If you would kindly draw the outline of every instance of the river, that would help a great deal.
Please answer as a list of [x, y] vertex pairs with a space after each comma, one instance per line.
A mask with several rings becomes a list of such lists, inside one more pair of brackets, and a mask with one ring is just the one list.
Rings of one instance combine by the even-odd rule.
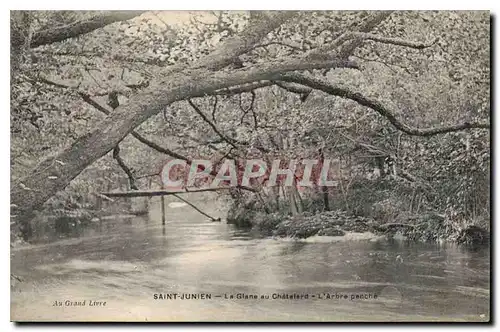
[[[488, 321], [490, 304], [490, 248], [469, 249], [450, 244], [407, 243], [403, 241], [371, 240], [340, 240], [333, 238], [299, 241], [263, 238], [226, 224], [209, 222], [187, 206], [168, 209], [166, 226], [162, 226], [157, 211], [148, 217], [116, 217], [104, 220], [82, 230], [77, 236], [48, 242], [43, 241], [11, 250], [11, 271], [22, 279], [11, 287], [11, 319], [17, 321], [308, 321]], [[65, 304], [84, 301], [84, 306], [69, 306]], [[294, 295], [303, 298], [293, 299], [275, 298]], [[172, 297], [176, 294], [177, 299], [154, 299], [161, 296]], [[193, 294], [206, 299], [188, 299]], [[107, 302], [98, 306], [92, 301]], [[203, 208], [210, 209], [211, 203], [206, 203]]]

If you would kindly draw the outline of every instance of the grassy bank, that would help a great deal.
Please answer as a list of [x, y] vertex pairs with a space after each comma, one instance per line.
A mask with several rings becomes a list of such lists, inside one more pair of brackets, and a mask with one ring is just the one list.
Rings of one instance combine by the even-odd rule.
[[303, 238], [314, 236], [342, 236], [349, 232], [382, 234], [388, 237], [398, 237], [413, 241], [423, 241], [428, 242], [444, 240], [468, 244], [484, 244], [489, 242], [489, 220], [487, 216], [470, 218], [452, 209], [441, 211], [427, 201], [425, 196], [415, 197], [414, 190], [410, 190], [397, 183], [387, 180], [383, 181], [366, 181], [353, 184], [348, 193], [342, 192], [329, 192], [328, 209], [325, 208], [324, 196], [320, 194], [303, 195], [300, 199], [302, 206], [298, 213], [289, 207], [289, 200], [283, 199], [274, 202], [258, 200], [249, 196], [244, 199], [235, 201], [228, 214], [227, 222], [243, 228], [250, 228], [268, 236]]

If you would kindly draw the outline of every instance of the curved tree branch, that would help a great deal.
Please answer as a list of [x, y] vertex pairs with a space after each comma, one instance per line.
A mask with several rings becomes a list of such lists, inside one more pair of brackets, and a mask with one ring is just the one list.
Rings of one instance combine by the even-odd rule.
[[192, 102], [191, 99], [187, 100], [189, 104], [195, 111], [214, 131], [218, 135], [226, 142], [232, 146], [233, 148], [238, 149], [238, 148], [235, 144], [235, 140], [232, 139], [227, 136], [221, 132], [213, 122], [201, 111], [199, 107]]
[[[258, 26], [251, 25], [236, 38], [228, 38], [218, 49], [189, 66], [180, 65], [161, 71], [161, 75], [168, 74], [131, 98], [128, 103], [118, 107], [90, 131], [76, 140], [56, 156], [48, 158], [37, 165], [33, 171], [11, 188], [12, 203], [20, 206], [18, 216], [21, 220], [29, 216], [33, 210], [38, 208], [58, 191], [64, 188], [89, 165], [109, 152], [125, 137], [146, 120], [174, 102], [213, 94], [216, 91], [258, 81], [278, 80], [281, 74], [292, 71], [331, 68], [358, 68], [356, 63], [344, 58], [311, 60], [307, 60], [307, 52], [304, 56], [292, 57], [256, 64], [252, 67], [235, 70], [213, 71], [225, 67], [234, 57], [246, 52], [269, 32], [295, 14], [292, 12], [280, 13], [281, 21], [274, 16], [265, 23]], [[23, 190], [24, 186], [34, 190]]]
[[291, 45], [286, 43], [280, 42], [267, 42], [269, 43], [258, 44], [253, 46], [251, 50], [257, 49], [258, 48], [262, 48], [274, 45], [283, 46], [289, 48], [296, 51], [303, 52], [304, 50], [300, 47]]
[[218, 48], [210, 54], [196, 62], [193, 66], [195, 68], [205, 68], [209, 70], [215, 70], [223, 68], [233, 62], [233, 59], [240, 55], [251, 51], [257, 43], [271, 31], [277, 28], [290, 19], [298, 14], [296, 11], [284, 11], [271, 14], [267, 14], [260, 15], [258, 20], [253, 21], [242, 33], [230, 38], [225, 41], [224, 47]]
[[[33, 35], [30, 43], [30, 47], [33, 48], [44, 45], [55, 43], [82, 35], [116, 22], [128, 20], [140, 15], [145, 11], [110, 11], [103, 14], [97, 15], [89, 19], [58, 27], [37, 32]], [[17, 41], [13, 41], [13, 46], [20, 46], [15, 44]]]
[[[177, 153], [169, 149], [163, 147], [149, 140], [134, 130], [131, 133], [132, 136], [142, 143], [159, 152], [165, 154], [174, 158], [184, 160], [190, 162], [188, 158]], [[83, 100], [104, 114], [109, 115], [110, 113], [109, 111], [94, 100], [88, 95], [81, 92], [79, 93]]]
[[201, 214], [207, 217], [212, 221], [214, 222], [216, 221], [220, 221], [220, 218], [215, 218], [209, 215], [201, 210], [193, 204], [185, 199], [176, 194], [172, 194], [173, 196], [182, 201], [188, 205]]
[[271, 86], [275, 84], [274, 82], [270, 81], [256, 81], [258, 82], [254, 82], [246, 84], [238, 85], [233, 87], [221, 89], [214, 92], [213, 95], [221, 95], [230, 96], [246, 92], [250, 92], [260, 88]]
[[[332, 43], [324, 45], [313, 50], [314, 55], [330, 53], [333, 49], [340, 48], [337, 55], [340, 59], [345, 59], [351, 55], [357, 47], [361, 46], [364, 40], [360, 38], [353, 38], [352, 33], [348, 32], [341, 35], [332, 42]], [[356, 27], [356, 31], [360, 33], [367, 33], [371, 31], [381, 23], [392, 14], [392, 11], [377, 11], [371, 13], [365, 18], [363, 22]]]
[[[186, 161], [186, 162], [189, 167], [192, 163], [192, 160], [171, 150], [161, 146], [141, 135], [141, 134], [134, 130], [131, 133], [132, 136], [142, 143], [146, 145], [156, 151], [164, 154], [174, 158]], [[77, 91], [77, 93], [81, 96], [83, 100], [96, 109], [106, 115], [110, 115], [112, 113], [107, 109], [94, 100], [91, 96], [83, 92]], [[43, 83], [61, 88], [68, 89], [72, 89], [76, 91], [76, 88], [63, 83], [53, 81], [42, 76], [38, 80]], [[113, 156], [119, 163], [123, 170], [128, 169], [128, 167], [123, 168], [121, 163], [115, 158], [115, 154], [118, 154], [119, 159], [119, 147], [117, 151], [117, 145], [113, 150]], [[252, 188], [241, 186], [237, 186], [241, 189], [254, 192]], [[211, 175], [216, 177], [217, 173], [214, 169], [210, 174]], [[159, 175], [159, 173], [156, 173], [152, 175]], [[126, 170], [125, 173], [130, 174]], [[207, 144], [204, 141], [203, 144]]]
[[319, 90], [332, 95], [352, 100], [362, 105], [372, 109], [384, 117], [395, 127], [408, 135], [419, 136], [428, 136], [474, 128], [485, 129], [490, 129], [490, 123], [472, 123], [466, 122], [461, 124], [439, 127], [423, 128], [425, 129], [416, 128], [404, 123], [396, 117], [395, 112], [382, 104], [380, 101], [363, 96], [361, 93], [354, 92], [346, 88], [328, 83], [318, 79], [307, 77], [303, 75], [292, 73], [294, 74], [283, 74], [279, 79], [284, 81], [302, 84], [313, 89]]
[[[38, 77], [39, 82], [65, 89], [71, 89], [77, 92], [84, 101], [105, 115], [109, 115], [111, 112], [107, 109], [94, 100], [90, 95], [77, 90], [77, 88], [63, 83], [53, 81], [42, 76]], [[132, 136], [142, 143], [159, 152], [165, 154], [174, 158], [184, 160], [190, 163], [189, 159], [169, 149], [163, 147], [149, 140], [134, 130], [131, 133]], [[36, 81], [33, 78], [32, 81]]]
[[116, 145], [116, 146], [113, 151], [113, 157], [126, 174], [128, 176], [129, 180], [130, 188], [133, 190], [138, 190], [138, 188], [135, 183], [135, 179], [133, 174], [130, 168], [126, 165], [124, 161], [120, 156], [120, 150], [119, 145]]
[[424, 49], [430, 47], [436, 43], [437, 39], [430, 43], [426, 43], [411, 41], [399, 38], [393, 38], [380, 36], [368, 33], [354, 33], [354, 35], [362, 39], [369, 40], [377, 42], [386, 44], [390, 44], [400, 46], [417, 49]]

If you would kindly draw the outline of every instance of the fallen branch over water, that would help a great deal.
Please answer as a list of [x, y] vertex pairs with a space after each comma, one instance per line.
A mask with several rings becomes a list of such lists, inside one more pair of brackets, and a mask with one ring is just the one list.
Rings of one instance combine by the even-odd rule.
[[144, 190], [142, 191], [138, 190], [122, 192], [103, 192], [100, 194], [109, 197], [145, 197], [162, 196], [184, 194], [188, 193], [205, 192], [224, 190], [228, 190], [232, 187], [222, 187], [220, 188], [209, 188], [188, 190], [180, 191], [158, 190]]
[[207, 214], [201, 210], [193, 204], [186, 200], [176, 194], [174, 194], [174, 198], [175, 197], [182, 201], [197, 211], [201, 214], [207, 217], [213, 221], [213, 222], [220, 221], [220, 218], [215, 218]]
[[94, 193], [95, 196], [96, 194], [96, 196], [111, 202], [115, 202], [115, 200], [114, 200], [109, 197], [99, 193]]

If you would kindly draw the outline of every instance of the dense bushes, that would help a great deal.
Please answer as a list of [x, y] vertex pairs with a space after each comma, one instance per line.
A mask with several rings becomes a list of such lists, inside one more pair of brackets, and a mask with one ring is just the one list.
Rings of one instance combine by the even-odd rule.
[[[433, 193], [426, 193], [425, 188], [398, 177], [389, 177], [374, 179], [369, 179], [358, 177], [352, 181], [348, 191], [331, 190], [329, 194], [329, 211], [325, 211], [324, 201], [322, 194], [312, 192], [302, 197], [303, 213], [293, 216], [286, 207], [287, 201], [281, 199], [278, 204], [266, 204], [266, 210], [261, 202], [246, 195], [245, 202], [237, 201], [231, 206], [227, 221], [240, 227], [251, 228], [267, 235], [305, 238], [314, 235], [342, 236], [346, 232], [373, 232], [390, 236], [399, 234], [410, 240], [423, 241], [435, 241], [447, 239], [463, 243], [471, 243], [486, 242], [489, 226], [487, 218], [471, 220], [463, 214], [455, 214], [437, 204], [440, 200], [432, 200]], [[270, 208], [274, 206], [274, 210], [265, 212]]]

